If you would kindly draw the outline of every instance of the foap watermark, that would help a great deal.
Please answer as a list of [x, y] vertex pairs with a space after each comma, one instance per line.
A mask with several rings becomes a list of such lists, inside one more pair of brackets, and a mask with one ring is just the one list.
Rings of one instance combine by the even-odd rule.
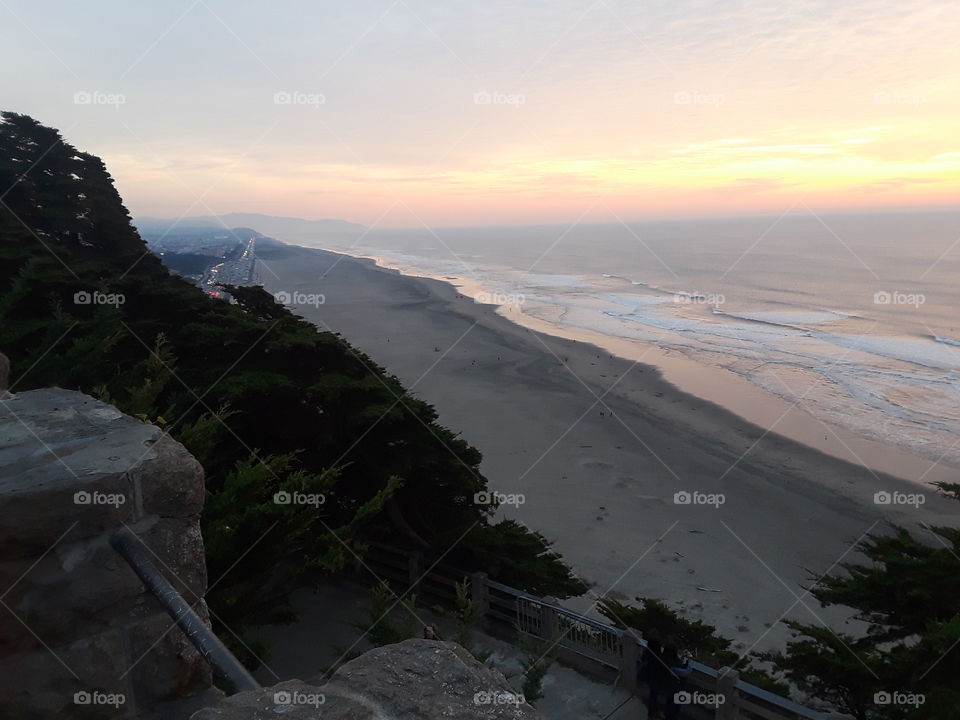
[[896, 290], [892, 291], [881, 290], [874, 293], [873, 300], [876, 305], [910, 305], [918, 308], [925, 303], [925, 295], [918, 293], [907, 293]]
[[325, 495], [318, 493], [304, 493], [296, 491], [292, 492], [286, 491], [280, 491], [274, 494], [273, 499], [274, 503], [280, 505], [310, 505], [317, 507], [325, 503]]
[[273, 94], [273, 101], [275, 105], [291, 105], [312, 107], [317, 109], [326, 103], [326, 98], [324, 94], [318, 93], [308, 93], [296, 90], [292, 91], [278, 91]]
[[917, 708], [925, 703], [925, 695], [921, 693], [912, 693], [900, 691], [879, 691], [874, 694], [874, 704], [884, 706], [910, 706]]
[[523, 694], [508, 691], [496, 690], [486, 690], [475, 693], [474, 700], [474, 705], [510, 705], [519, 706], [526, 702]]
[[74, 693], [73, 699], [74, 705], [97, 706], [111, 706], [117, 709], [126, 702], [125, 694], [121, 693], [107, 693], [95, 690], [91, 691], [79, 691]]
[[725, 503], [725, 495], [721, 493], [706, 493], [698, 491], [679, 491], [674, 494], [673, 499], [674, 504], [679, 505], [711, 505], [718, 508]]
[[474, 295], [474, 303], [479, 304], [514, 305], [520, 305], [525, 303], [526, 299], [525, 295], [520, 293], [512, 293], [494, 292], [490, 293], [481, 291]]
[[679, 304], [694, 304], [714, 306], [725, 304], [725, 295], [718, 293], [706, 293], [696, 292], [690, 293], [682, 292], [674, 293], [673, 302]]
[[873, 94], [873, 103], [877, 105], [910, 105], [917, 106], [926, 103], [926, 96], [922, 94], [912, 93], [904, 93], [884, 91], [880, 91]]
[[720, 93], [707, 93], [692, 91], [676, 91], [673, 96], [673, 100], [674, 104], [683, 105], [693, 105], [720, 106], [726, 102], [725, 95]]
[[517, 109], [526, 102], [525, 95], [517, 93], [507, 93], [492, 91], [478, 91], [473, 94], [473, 102], [477, 105], [504, 105], [511, 106]]
[[126, 104], [126, 95], [119, 93], [108, 93], [97, 91], [78, 91], [73, 94], [73, 101], [75, 105], [90, 105], [111, 106], [118, 109], [121, 105]]
[[287, 306], [309, 306], [318, 307], [325, 303], [325, 295], [320, 293], [305, 293], [297, 291], [280, 291], [273, 294], [275, 300], [281, 304]]
[[874, 494], [874, 503], [878, 505], [909, 505], [917, 508], [925, 503], [925, 495], [922, 493], [906, 493], [898, 491], [879, 491]]
[[74, 505], [97, 505], [95, 506], [107, 505], [112, 506], [117, 508], [126, 503], [126, 498], [124, 494], [120, 493], [105, 493], [98, 491], [90, 491], [82, 490], [74, 493], [73, 498]]
[[525, 503], [525, 494], [507, 494], [496, 491], [485, 491], [474, 494], [474, 503], [478, 505], [509, 505], [518, 506]]
[[324, 693], [307, 693], [295, 690], [283, 690], [274, 693], [273, 698], [275, 705], [288, 706], [309, 706], [318, 707], [326, 702]]
[[725, 694], [719, 693], [706, 693], [698, 691], [679, 691], [674, 694], [674, 702], [678, 705], [694, 705], [711, 708], [717, 708], [726, 702]]
[[117, 307], [125, 303], [125, 295], [121, 293], [106, 293], [98, 291], [91, 291], [81, 290], [74, 293], [73, 298], [74, 305], [110, 305]]

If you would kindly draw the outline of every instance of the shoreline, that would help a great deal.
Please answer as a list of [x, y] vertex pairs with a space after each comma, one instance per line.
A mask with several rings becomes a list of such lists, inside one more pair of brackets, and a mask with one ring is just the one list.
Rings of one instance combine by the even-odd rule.
[[[496, 518], [512, 518], [544, 534], [568, 563], [594, 587], [586, 596], [563, 601], [575, 610], [587, 611], [599, 594], [631, 603], [637, 595], [661, 599], [688, 618], [710, 622], [740, 650], [781, 648], [788, 632], [778, 622], [785, 617], [853, 630], [857, 625], [838, 608], [821, 609], [800, 594], [811, 578], [854, 558], [850, 545], [868, 532], [882, 532], [886, 523], [948, 525], [955, 522], [956, 506], [927, 487], [924, 506], [874, 504], [875, 492], [916, 493], [916, 484], [850, 464], [755, 425], [722, 407], [675, 388], [655, 366], [628, 360], [587, 343], [541, 333], [511, 322], [493, 306], [476, 304], [447, 281], [405, 275], [343, 253], [286, 245], [263, 256], [266, 290], [326, 294], [325, 304], [290, 309], [324, 330], [336, 332], [404, 383], [409, 391], [435, 407], [441, 422], [483, 453], [482, 471], [493, 491], [526, 495], [523, 505], [501, 506]], [[723, 505], [677, 504], [678, 491], [724, 495]]]
[[[697, 362], [682, 352], [651, 343], [622, 338], [538, 318], [523, 312], [519, 305], [482, 303], [495, 309], [496, 313], [508, 321], [521, 327], [555, 337], [587, 343], [626, 360], [655, 368], [667, 382], [680, 391], [724, 408], [748, 423], [759, 426], [795, 442], [843, 461], [862, 466], [878, 474], [888, 474], [927, 489], [934, 482], [956, 482], [960, 474], [960, 469], [943, 462], [943, 458], [935, 462], [900, 447], [864, 436], [852, 430], [819, 418], [800, 406], [803, 400], [791, 402], [772, 393], [731, 370]], [[376, 268], [411, 278], [433, 281], [449, 285], [468, 298], [491, 294], [478, 282], [462, 277], [426, 275], [409, 268], [393, 268], [383, 257], [326, 250], [362, 261], [372, 262]]]

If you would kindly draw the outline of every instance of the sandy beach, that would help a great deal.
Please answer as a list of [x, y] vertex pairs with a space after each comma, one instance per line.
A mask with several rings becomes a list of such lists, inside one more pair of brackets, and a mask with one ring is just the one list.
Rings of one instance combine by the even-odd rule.
[[[851, 545], [868, 532], [881, 532], [888, 521], [906, 525], [955, 523], [956, 504], [917, 484], [846, 461], [752, 424], [722, 406], [676, 389], [654, 366], [621, 357], [586, 340], [549, 335], [509, 321], [510, 309], [478, 304], [448, 282], [404, 276], [362, 260], [319, 250], [265, 246], [259, 249], [264, 286], [271, 292], [323, 294], [324, 303], [290, 308], [323, 329], [337, 332], [400, 379], [412, 393], [437, 407], [441, 421], [483, 452], [482, 469], [494, 491], [525, 496], [523, 504], [502, 506], [499, 512], [543, 533], [593, 588], [591, 595], [564, 602], [583, 611], [601, 594], [628, 601], [639, 595], [663, 599], [692, 619], [709, 621], [743, 650], [781, 647], [787, 633], [779, 621], [785, 617], [840, 626], [846, 621], [838, 609], [824, 609], [802, 590], [822, 574], [855, 557]], [[902, 504], [876, 504], [877, 492], [888, 492]], [[922, 505], [902, 502], [922, 492]]]

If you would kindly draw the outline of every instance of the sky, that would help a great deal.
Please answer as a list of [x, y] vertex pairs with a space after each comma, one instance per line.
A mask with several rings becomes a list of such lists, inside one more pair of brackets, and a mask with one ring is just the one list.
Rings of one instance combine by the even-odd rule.
[[104, 159], [133, 215], [171, 217], [247, 212], [314, 218], [339, 218], [378, 227], [524, 224], [880, 209], [956, 208], [960, 197], [960, 4], [954, 0], [760, 0], [506, 0], [351, 0], [344, 2], [173, 0], [157, 3], [99, 1], [51, 4], [35, 0], [0, 0], [3, 109], [22, 112], [60, 130], [69, 142]]

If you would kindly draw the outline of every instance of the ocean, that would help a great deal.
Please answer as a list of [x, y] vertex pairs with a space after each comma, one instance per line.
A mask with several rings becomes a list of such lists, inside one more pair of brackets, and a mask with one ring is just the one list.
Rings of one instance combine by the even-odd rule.
[[781, 217], [544, 226], [375, 230], [337, 246], [324, 239], [326, 249], [377, 259], [382, 265], [410, 274], [438, 278], [468, 287], [478, 301], [505, 306], [505, 317], [573, 331], [586, 330], [675, 353], [702, 366], [727, 370], [832, 426], [901, 449], [941, 466], [960, 467], [960, 212], [829, 215], [799, 214]]

